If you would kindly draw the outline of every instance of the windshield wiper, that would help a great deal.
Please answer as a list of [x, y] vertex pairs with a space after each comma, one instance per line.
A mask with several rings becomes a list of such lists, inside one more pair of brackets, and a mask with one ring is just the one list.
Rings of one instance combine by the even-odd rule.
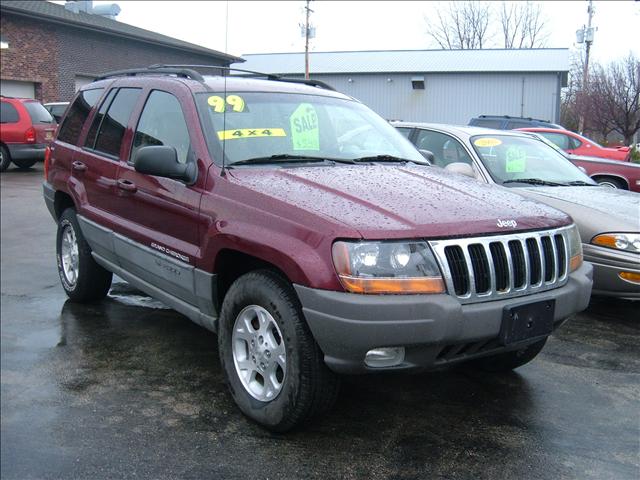
[[591, 183], [581, 181], [577, 180], [579, 181], [571, 181], [567, 183], [568, 185], [575, 186], [598, 186]]
[[381, 154], [383, 155], [378, 155], [361, 157], [352, 159], [355, 162], [384, 162], [401, 163], [405, 163], [409, 162], [414, 163], [421, 165], [427, 165], [427, 162], [422, 163], [417, 161], [386, 154]]
[[514, 183], [524, 183], [533, 185], [550, 186], [565, 186], [570, 185], [566, 183], [562, 183], [554, 182], [536, 178], [524, 178], [522, 179], [515, 179], [507, 180], [502, 182], [503, 184]]
[[229, 164], [228, 167], [232, 167], [236, 165], [264, 164], [281, 163], [289, 163], [292, 161], [298, 161], [308, 163], [324, 163], [328, 160], [334, 160], [321, 157], [307, 156], [303, 155], [281, 154], [262, 157], [258, 157], [241, 160]]

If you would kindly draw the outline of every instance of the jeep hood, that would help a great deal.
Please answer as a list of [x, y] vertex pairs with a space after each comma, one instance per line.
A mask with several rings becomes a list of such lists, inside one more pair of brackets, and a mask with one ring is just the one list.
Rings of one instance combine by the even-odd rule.
[[[348, 166], [311, 166], [286, 168], [255, 166], [229, 169], [229, 180], [256, 193], [269, 197], [270, 208], [282, 209], [279, 214], [285, 216], [295, 207], [351, 228], [366, 239], [467, 236], [556, 227], [569, 224], [571, 220], [563, 213], [500, 187], [482, 184], [475, 180], [447, 173], [434, 167], [419, 166], [377, 165]], [[510, 220], [515, 220], [517, 226], [498, 226], [498, 220], [514, 225]]]

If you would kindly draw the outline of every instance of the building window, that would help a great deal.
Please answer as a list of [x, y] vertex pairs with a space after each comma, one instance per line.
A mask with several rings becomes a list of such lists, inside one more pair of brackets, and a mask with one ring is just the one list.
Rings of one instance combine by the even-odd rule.
[[411, 79], [412, 89], [417, 90], [424, 90], [425, 88], [425, 81], [424, 76], [418, 76], [416, 77], [412, 77]]

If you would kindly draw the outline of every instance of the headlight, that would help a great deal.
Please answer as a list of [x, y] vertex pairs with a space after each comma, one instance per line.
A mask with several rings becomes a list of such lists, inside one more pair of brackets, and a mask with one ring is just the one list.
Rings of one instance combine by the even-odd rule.
[[640, 234], [634, 233], [607, 233], [605, 234], [601, 234], [594, 237], [591, 242], [593, 244], [602, 246], [618, 250], [635, 253], [640, 253]]
[[569, 247], [570, 269], [570, 273], [577, 269], [582, 265], [583, 261], [582, 243], [578, 229], [574, 224], [573, 226], [568, 232]]
[[343, 286], [347, 291], [355, 293], [384, 294], [410, 294], [441, 293], [445, 292], [445, 286], [434, 256], [428, 245], [424, 242], [355, 242], [339, 241], [334, 243], [332, 251], [334, 264], [340, 280]]

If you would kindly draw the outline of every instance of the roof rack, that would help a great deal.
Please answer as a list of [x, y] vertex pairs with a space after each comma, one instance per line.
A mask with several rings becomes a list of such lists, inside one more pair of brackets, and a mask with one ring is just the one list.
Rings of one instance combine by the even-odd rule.
[[180, 68], [197, 69], [205, 69], [203, 68], [220, 70], [224, 72], [240, 72], [249, 74], [254, 77], [263, 77], [269, 80], [286, 82], [291, 83], [298, 83], [321, 88], [333, 91], [336, 91], [333, 87], [322, 81], [318, 80], [286, 77], [276, 74], [271, 74], [249, 70], [236, 68], [213, 65], [176, 64], [166, 65], [168, 64], [155, 64], [147, 68], [154, 71], [166, 69]]
[[99, 76], [95, 81], [103, 80], [109, 78], [120, 76], [135, 76], [143, 74], [162, 74], [175, 75], [179, 77], [192, 79], [200, 82], [204, 82], [204, 78], [201, 74], [194, 70], [185, 68], [178, 68], [159, 66], [157, 68], [147, 67], [149, 68], [131, 69], [127, 69], [107, 72]]
[[479, 118], [487, 118], [492, 117], [496, 118], [517, 119], [522, 119], [532, 121], [537, 121], [549, 123], [553, 123], [549, 120], [546, 120], [529, 117], [521, 117], [506, 115], [479, 115]]

